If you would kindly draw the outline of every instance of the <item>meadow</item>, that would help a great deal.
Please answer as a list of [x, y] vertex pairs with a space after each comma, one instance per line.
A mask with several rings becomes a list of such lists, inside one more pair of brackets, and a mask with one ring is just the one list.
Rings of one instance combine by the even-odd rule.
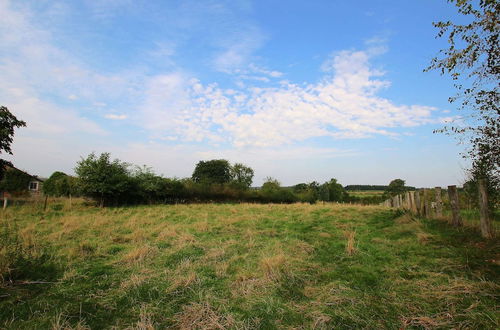
[[401, 211], [375, 206], [342, 205], [333, 203], [303, 204], [215, 204], [159, 205], [107, 208], [98, 208], [62, 199], [51, 203], [46, 211], [35, 205], [11, 206], [1, 213], [1, 233], [0, 268], [3, 277], [0, 287], [0, 327], [8, 329], [50, 328], [55, 329], [152, 329], [168, 327], [182, 329], [305, 329], [413, 328], [418, 329], [451, 328], [493, 329], [499, 327], [498, 300], [500, 270], [499, 245], [497, 240], [482, 240], [474, 227], [455, 229], [442, 220], [417, 219]]

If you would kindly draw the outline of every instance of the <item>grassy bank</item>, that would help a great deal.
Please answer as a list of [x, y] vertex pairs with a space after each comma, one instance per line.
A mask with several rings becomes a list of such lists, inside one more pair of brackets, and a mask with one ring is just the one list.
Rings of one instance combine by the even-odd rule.
[[380, 207], [320, 204], [264, 205], [243, 204], [167, 205], [101, 209], [60, 203], [52, 205], [46, 213], [29, 206], [14, 207], [2, 212], [2, 229], [19, 233], [17, 238], [11, 237], [25, 257], [10, 266], [10, 278], [6, 275], [0, 290], [0, 326], [7, 328], [127, 328], [143, 329], [173, 327], [180, 328], [249, 328], [412, 328], [496, 328], [500, 320], [494, 308], [498, 305], [499, 247], [496, 241], [484, 241], [470, 228], [455, 230], [440, 221], [417, 221], [398, 212]]

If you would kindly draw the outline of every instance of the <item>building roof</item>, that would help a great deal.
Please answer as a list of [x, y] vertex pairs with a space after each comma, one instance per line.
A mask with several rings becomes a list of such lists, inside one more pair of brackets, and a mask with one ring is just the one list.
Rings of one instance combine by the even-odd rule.
[[5, 169], [7, 170], [11, 169], [15, 169], [29, 176], [33, 179], [37, 181], [43, 182], [48, 179], [40, 177], [39, 177], [35, 175], [30, 174], [27, 172], [13, 166], [7, 165], [5, 165]]

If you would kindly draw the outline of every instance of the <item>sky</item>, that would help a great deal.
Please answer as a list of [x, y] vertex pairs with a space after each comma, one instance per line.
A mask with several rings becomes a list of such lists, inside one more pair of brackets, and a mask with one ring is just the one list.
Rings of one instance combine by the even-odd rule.
[[447, 99], [455, 93], [450, 79], [435, 72], [423, 72], [438, 51], [447, 46], [446, 40], [437, 39], [432, 22], [440, 20], [461, 21], [454, 7], [443, 0], [300, 1], [198, 0], [155, 1], [151, 0], [33, 0], [0, 0], [0, 103], [28, 125], [15, 132], [12, 155], [1, 155], [29, 173], [47, 177], [56, 170], [72, 174], [77, 162], [91, 153], [111, 152], [111, 157], [134, 164], [151, 166], [156, 173], [169, 177], [189, 177], [199, 160], [220, 159], [243, 163], [255, 169], [254, 186], [260, 186], [267, 176], [276, 178], [284, 185], [315, 181], [323, 182], [335, 177], [342, 184], [388, 184], [392, 179], [401, 178], [409, 185], [420, 187], [443, 186], [463, 183], [468, 162], [459, 155], [464, 148], [452, 137], [432, 132], [461, 115]]

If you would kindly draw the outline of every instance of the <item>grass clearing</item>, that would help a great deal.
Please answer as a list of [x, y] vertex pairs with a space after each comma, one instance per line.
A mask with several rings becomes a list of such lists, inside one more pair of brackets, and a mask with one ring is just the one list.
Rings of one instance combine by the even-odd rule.
[[[1, 214], [2, 227], [18, 232], [17, 241], [24, 251], [33, 271], [16, 274], [11, 281], [4, 281], [0, 288], [0, 328], [43, 328], [66, 329], [111, 328], [150, 329], [170, 327], [182, 329], [269, 328], [493, 328], [499, 327], [498, 305], [500, 252], [497, 240], [484, 241], [472, 228], [453, 229], [443, 221], [415, 219], [399, 212], [381, 207], [332, 204], [294, 204], [288, 205], [220, 204], [166, 205], [97, 209], [73, 202], [72, 207], [51, 208], [45, 213], [28, 205], [9, 208]], [[15, 264], [10, 268], [29, 269]]]

